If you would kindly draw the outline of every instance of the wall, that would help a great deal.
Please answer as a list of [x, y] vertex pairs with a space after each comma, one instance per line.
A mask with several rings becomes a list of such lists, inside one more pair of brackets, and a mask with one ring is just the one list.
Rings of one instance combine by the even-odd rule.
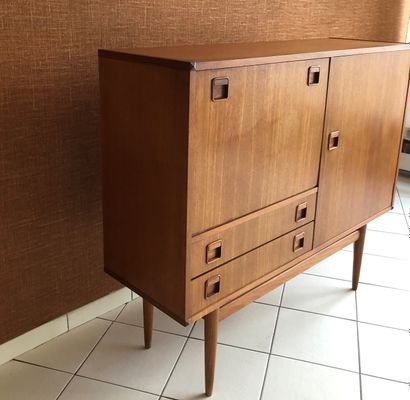
[[120, 286], [102, 273], [100, 156], [97, 73], [97, 48], [106, 48], [216, 42], [257, 41], [335, 36], [385, 40], [404, 40], [410, 0], [367, 0], [363, 1], [337, 0], [257, 0], [252, 2], [245, 0], [119, 0], [113, 1], [93, 0], [2, 0], [0, 7], [0, 83], [0, 343], [93, 300]]

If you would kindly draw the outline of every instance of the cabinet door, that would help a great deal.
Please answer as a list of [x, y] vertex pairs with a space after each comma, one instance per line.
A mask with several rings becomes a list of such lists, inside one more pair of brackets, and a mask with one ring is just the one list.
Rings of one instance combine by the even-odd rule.
[[[194, 234], [201, 232], [317, 186], [328, 72], [328, 59], [321, 59], [217, 70], [192, 72], [190, 92], [189, 185], [189, 209], [190, 231]], [[212, 101], [212, 83], [215, 78], [228, 78], [216, 82], [219, 86], [214, 89], [217, 96], [228, 98]], [[309, 67], [313, 83], [308, 85]], [[319, 82], [314, 82], [319, 76]]]
[[329, 82], [324, 133], [314, 244], [319, 245], [360, 224], [379, 213], [391, 207], [396, 175], [409, 73], [410, 52], [406, 51], [392, 52], [333, 58], [330, 63]]

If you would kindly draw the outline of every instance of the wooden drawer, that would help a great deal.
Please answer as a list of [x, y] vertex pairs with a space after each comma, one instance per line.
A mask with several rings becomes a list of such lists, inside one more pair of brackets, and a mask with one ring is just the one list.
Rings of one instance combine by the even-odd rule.
[[258, 279], [271, 272], [312, 249], [313, 230], [314, 221], [306, 225], [276, 239], [230, 262], [195, 279], [190, 282], [191, 315], [196, 313]]
[[278, 237], [308, 223], [313, 220], [315, 215], [317, 190], [316, 188], [275, 204], [257, 212], [253, 213], [194, 237], [191, 243], [190, 275], [191, 279], [204, 273]]

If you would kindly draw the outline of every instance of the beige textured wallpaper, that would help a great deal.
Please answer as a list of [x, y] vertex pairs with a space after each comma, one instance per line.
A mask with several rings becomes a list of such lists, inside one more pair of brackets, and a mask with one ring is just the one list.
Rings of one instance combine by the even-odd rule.
[[114, 0], [2, 0], [0, 6], [0, 274], [0, 343], [99, 297], [118, 287], [117, 283], [103, 274], [102, 243], [97, 57], [97, 48], [103, 48], [219, 42], [258, 41], [332, 36], [393, 41], [404, 40], [410, 0], [373, 0], [355, 1], [294, 0], [236, 0]]

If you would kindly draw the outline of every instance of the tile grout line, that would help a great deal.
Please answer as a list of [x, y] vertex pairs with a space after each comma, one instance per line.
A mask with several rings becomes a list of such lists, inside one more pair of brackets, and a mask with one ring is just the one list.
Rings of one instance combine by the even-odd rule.
[[[408, 332], [408, 328], [399, 328], [375, 323], [364, 321], [360, 321], [356, 319], [351, 319], [343, 317], [327, 314], [312, 311], [293, 308], [285, 306], [281, 306], [281, 308], [293, 311], [296, 311], [305, 313], [310, 314], [327, 317], [339, 319], [346, 321], [354, 322], [357, 321], [364, 324], [374, 326], [383, 327], [381, 328], [391, 329]], [[269, 304], [262, 303], [258, 303], [258, 304], [262, 304], [269, 305]], [[278, 307], [276, 306], [270, 305], [273, 307]]]
[[110, 385], [127, 389], [137, 392], [142, 393], [149, 394], [155, 396], [160, 396], [156, 393], [155, 393], [140, 389], [136, 389], [132, 387], [121, 384], [103, 380], [98, 378], [90, 377], [84, 375], [76, 374], [75, 376], [77, 377], [103, 383]]
[[175, 362], [164, 385], [161, 392], [159, 396], [159, 399], [161, 399], [169, 382], [176, 367], [181, 357], [183, 352], [187, 345], [190, 338], [192, 332], [196, 323], [194, 323], [189, 333], [186, 337], [186, 339], [181, 349], [180, 353], [179, 353]]
[[[365, 285], [395, 290], [410, 292], [410, 289], [398, 288], [397, 287], [381, 285], [373, 283], [365, 282], [359, 280], [359, 283]], [[320, 275], [316, 273], [304, 272], [303, 271], [302, 275], [306, 275], [313, 276], [330, 279], [346, 282], [351, 282], [351, 279], [346, 279], [333, 277], [324, 275]], [[267, 303], [262, 303], [265, 304], [269, 304]]]
[[[407, 233], [395, 232], [379, 229], [371, 228], [366, 229], [369, 231], [381, 233], [394, 234], [396, 235], [407, 236]], [[404, 215], [402, 215], [404, 219], [405, 219]], [[401, 214], [397, 214], [395, 215], [399, 215]], [[406, 224], [407, 226], [407, 222], [406, 220]], [[384, 213], [383, 215], [385, 215]]]
[[262, 386], [260, 392], [259, 400], [262, 400], [268, 371], [269, 366], [273, 347], [274, 340], [277, 329], [280, 314], [281, 306], [286, 286], [286, 283], [284, 283], [282, 289], [282, 291], [279, 303], [277, 314], [275, 321], [275, 324], [274, 324], [272, 337], [270, 345], [269, 353], [266, 365], [264, 376], [262, 383]]
[[58, 400], [69, 385], [77, 374], [81, 368], [88, 359], [92, 353], [104, 337], [113, 324], [115, 322], [113, 321], [112, 321], [96, 343], [92, 348], [91, 350], [85, 358], [77, 368], [75, 372], [56, 398], [56, 400]]
[[408, 216], [405, 210], [405, 206], [404, 208], [403, 202], [401, 198], [401, 196], [398, 189], [397, 190], [398, 196], [403, 212], [404, 217], [408, 228], [409, 230], [409, 236], [410, 234], [410, 212]]
[[[158, 396], [158, 394], [142, 390], [143, 389], [138, 389], [117, 383], [96, 378], [79, 374], [78, 373], [74, 375], [72, 372], [68, 372], [63, 370], [61, 370], [47, 366], [45, 366], [31, 362], [16, 359], [12, 361], [18, 362], [23, 364], [27, 364], [32, 366], [50, 370], [61, 373], [64, 373], [68, 375], [73, 375], [73, 377], [79, 377], [85, 379], [99, 382], [104, 383], [111, 385], [120, 387], [138, 392], [149, 394], [156, 396]], [[60, 392], [59, 396], [62, 394]], [[64, 387], [65, 391], [66, 387]]]
[[347, 372], [359, 375], [359, 372], [340, 367], [339, 367], [332, 365], [325, 364], [313, 361], [306, 360], [293, 357], [277, 353], [271, 353], [272, 356], [288, 359], [304, 363], [309, 364], [320, 366], [327, 368], [330, 368], [335, 370]]
[[[388, 259], [393, 260], [407, 261], [407, 260], [402, 258], [385, 255], [380, 254], [370, 253], [364, 251], [363, 253], [364, 257], [366, 255], [375, 257], [379, 257]], [[347, 252], [351, 254], [353, 253], [353, 250], [347, 249], [345, 248], [339, 251], [346, 252]], [[385, 233], [390, 234], [390, 233], [385, 232]], [[403, 236], [405, 235], [400, 235]], [[334, 254], [336, 254], [335, 252]]]
[[357, 343], [358, 360], [359, 376], [359, 381], [360, 395], [360, 399], [363, 400], [362, 382], [361, 375], [361, 366], [360, 347], [359, 331], [358, 312], [357, 292], [358, 291], [355, 291], [355, 299], [356, 319], [356, 323]]
[[70, 374], [68, 375], [73, 375], [73, 373], [64, 370], [46, 366], [32, 362], [22, 360], [18, 359], [13, 359], [9, 361], [12, 361], [17, 362], [23, 364], [27, 364], [33, 366], [50, 370], [61, 373]]
[[406, 382], [393, 379], [389, 378], [387, 378], [370, 374], [361, 373], [363, 374], [360, 375], [365, 376], [371, 377], [373, 378], [385, 380], [391, 382], [397, 383], [399, 384], [403, 384], [409, 386], [410, 384], [410, 382]]

